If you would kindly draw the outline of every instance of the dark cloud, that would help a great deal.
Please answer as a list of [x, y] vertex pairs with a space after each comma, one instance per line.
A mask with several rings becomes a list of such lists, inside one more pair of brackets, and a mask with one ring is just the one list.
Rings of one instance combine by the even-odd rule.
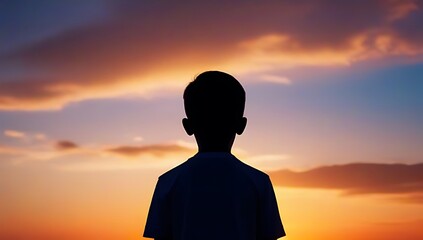
[[122, 146], [110, 148], [106, 149], [105, 151], [113, 153], [127, 157], [135, 157], [146, 154], [153, 155], [157, 157], [162, 157], [169, 154], [192, 153], [194, 149], [183, 146], [176, 144], [150, 144], [152, 145], [136, 146]]
[[[166, 1], [117, 1], [110, 4], [110, 15], [107, 20], [78, 26], [38, 41], [0, 56], [0, 65], [14, 66], [20, 74], [14, 78], [0, 73], [0, 109], [57, 109], [69, 102], [98, 97], [109, 97], [127, 93], [138, 89], [148, 88], [152, 85], [161, 86], [185, 81], [203, 69], [227, 67], [231, 71], [260, 70], [270, 66], [274, 68], [290, 66], [344, 64], [373, 57], [391, 55], [410, 55], [422, 53], [423, 48], [419, 36], [419, 20], [422, 15], [420, 2], [409, 0], [336, 1], [324, 0], [296, 1], [292, 0], [284, 1], [266, 0], [259, 3], [251, 1], [190, 1], [174, 3]], [[179, 79], [175, 74], [182, 72], [185, 79]]]
[[65, 140], [60, 140], [55, 143], [55, 148], [59, 150], [70, 150], [79, 148], [79, 146], [75, 143], [71, 141]]
[[396, 32], [401, 38], [406, 39], [412, 44], [413, 44], [417, 46], [421, 45], [423, 41], [423, 31], [420, 30], [421, 26], [421, 24], [423, 21], [423, 1], [418, 1], [418, 8], [414, 11], [410, 12], [410, 14], [405, 18], [400, 19], [394, 23], [393, 24], [393, 28], [394, 28]]
[[355, 164], [340, 165], [320, 167], [302, 172], [295, 172], [288, 170], [275, 171], [269, 173], [274, 184], [279, 186], [309, 188], [334, 189], [341, 190], [346, 194], [407, 194], [403, 200], [415, 201], [423, 203], [422, 199], [423, 193], [423, 163], [409, 165], [403, 164], [382, 164], [360, 163], [353, 163]]

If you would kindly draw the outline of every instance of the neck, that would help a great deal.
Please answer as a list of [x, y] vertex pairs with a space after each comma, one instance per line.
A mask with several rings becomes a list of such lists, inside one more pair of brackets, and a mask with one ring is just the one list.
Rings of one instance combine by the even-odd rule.
[[226, 152], [231, 153], [232, 146], [234, 142], [235, 138], [235, 134], [224, 137], [204, 136], [199, 135], [201, 134], [194, 134], [195, 136], [198, 148], [198, 152]]
[[226, 152], [231, 153], [231, 146], [206, 146], [198, 145], [198, 152]]
[[203, 141], [199, 139], [195, 139], [197, 140], [198, 152], [226, 152], [231, 153], [232, 146], [234, 142], [234, 139], [230, 139], [226, 141]]

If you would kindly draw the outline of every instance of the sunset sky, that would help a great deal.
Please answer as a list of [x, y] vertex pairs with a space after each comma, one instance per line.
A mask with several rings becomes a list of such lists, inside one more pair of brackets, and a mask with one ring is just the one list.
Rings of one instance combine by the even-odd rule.
[[195, 140], [184, 133], [181, 120], [185, 117], [182, 98], [184, 87], [198, 74], [207, 70], [223, 70], [236, 77], [246, 89], [247, 99], [245, 115], [248, 119], [247, 129], [235, 142], [233, 153], [246, 163], [268, 173], [273, 182], [288, 240], [366, 240], [423, 240], [423, 0], [365, 0], [351, 1], [333, 0], [133, 1], [53, 1], [0, 0], [0, 240], [8, 240], [141, 239], [153, 189], [159, 175], [184, 161], [196, 152]]

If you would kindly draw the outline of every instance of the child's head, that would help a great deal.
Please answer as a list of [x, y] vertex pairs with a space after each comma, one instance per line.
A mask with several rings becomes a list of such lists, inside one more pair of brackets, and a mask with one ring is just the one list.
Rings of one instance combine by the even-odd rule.
[[216, 145], [230, 145], [229, 150], [232, 145], [236, 133], [241, 135], [246, 125], [246, 118], [243, 116], [245, 104], [245, 92], [241, 84], [232, 76], [226, 73], [217, 71], [208, 71], [202, 73], [195, 78], [186, 88], [183, 94], [185, 110], [187, 118], [182, 121], [186, 132], [190, 135], [194, 134], [199, 144], [211, 146], [211, 148], [222, 148]]

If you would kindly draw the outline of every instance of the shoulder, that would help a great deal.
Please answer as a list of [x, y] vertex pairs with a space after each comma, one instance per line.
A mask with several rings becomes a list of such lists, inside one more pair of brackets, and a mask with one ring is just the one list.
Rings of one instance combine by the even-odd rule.
[[238, 162], [239, 166], [240, 164], [240, 169], [252, 180], [257, 187], [262, 188], [260, 187], [264, 184], [267, 184], [270, 179], [268, 174], [247, 164], [237, 158]]
[[264, 179], [269, 178], [268, 174], [267, 174], [264, 172], [245, 163], [237, 158], [239, 164], [244, 172], [252, 177], [259, 179]]
[[187, 168], [188, 167], [188, 163], [191, 158], [189, 158], [189, 159], [175, 167], [167, 171], [161, 175], [159, 176], [158, 181], [160, 184], [161, 185], [169, 186], [170, 187], [176, 180]]

